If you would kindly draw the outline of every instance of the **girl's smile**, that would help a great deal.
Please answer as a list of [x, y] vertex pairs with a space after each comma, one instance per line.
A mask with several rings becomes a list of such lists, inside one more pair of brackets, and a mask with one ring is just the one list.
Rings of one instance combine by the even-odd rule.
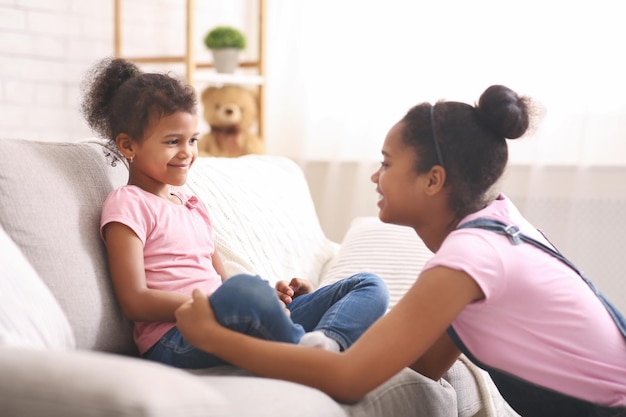
[[418, 175], [414, 170], [415, 153], [402, 142], [402, 122], [391, 128], [384, 142], [382, 151], [383, 159], [379, 169], [371, 176], [371, 181], [376, 184], [376, 191], [379, 197], [377, 203], [380, 219], [385, 222], [407, 225], [413, 225], [414, 210], [419, 203], [415, 196]]
[[147, 191], [167, 199], [169, 198], [169, 186], [181, 186], [185, 184], [189, 170], [198, 157], [197, 140], [198, 134], [197, 129], [198, 115], [180, 111], [164, 116], [153, 122], [143, 140], [136, 142], [121, 143], [131, 162], [130, 167], [129, 184], [138, 186]]

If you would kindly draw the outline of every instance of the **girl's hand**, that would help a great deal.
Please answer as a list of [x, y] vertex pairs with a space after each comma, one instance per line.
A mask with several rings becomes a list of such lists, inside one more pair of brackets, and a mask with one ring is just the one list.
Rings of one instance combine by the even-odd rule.
[[192, 300], [184, 303], [175, 311], [176, 325], [185, 339], [193, 346], [211, 353], [211, 342], [215, 340], [212, 336], [221, 327], [216, 319], [207, 297], [201, 290], [195, 289], [192, 294]]
[[288, 317], [290, 317], [291, 313], [292, 312], [288, 309], [286, 304], [281, 300], [279, 300], [279, 301], [283, 307], [284, 310]]
[[288, 282], [284, 280], [277, 282], [275, 287], [277, 291], [277, 294], [280, 300], [286, 305], [291, 303], [293, 299], [301, 295], [311, 293], [314, 289], [313, 284], [309, 281], [305, 279], [299, 278], [292, 278], [292, 280]]

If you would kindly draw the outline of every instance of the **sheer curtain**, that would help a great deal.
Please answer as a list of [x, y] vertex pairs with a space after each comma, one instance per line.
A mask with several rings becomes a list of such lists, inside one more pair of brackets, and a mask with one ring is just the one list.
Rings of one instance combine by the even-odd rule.
[[615, 152], [616, 147], [624, 152], [624, 124], [621, 119], [626, 109], [626, 64], [622, 51], [626, 28], [621, 22], [619, 3], [612, 0], [560, 2], [530, 0], [523, 3], [497, 0], [414, 2], [399, 0], [326, 0], [295, 2], [284, 0], [268, 0], [268, 123], [271, 130], [270, 146], [295, 156], [306, 155], [307, 159], [332, 158], [351, 159], [376, 158], [386, 131], [411, 105], [441, 98], [472, 103], [489, 84], [502, 83], [535, 98], [546, 108], [546, 116], [534, 138], [514, 147], [513, 161], [567, 164], [625, 164], [626, 157]]
[[537, 128], [523, 140], [510, 142], [511, 167], [502, 185], [529, 218], [546, 231], [567, 256], [584, 269], [607, 293], [615, 293], [622, 309], [626, 310], [626, 289], [617, 278], [626, 270], [625, 252], [626, 174], [626, 62], [623, 58], [623, 42], [626, 37], [619, 2], [607, 0], [560, 2], [529, 0], [523, 3], [497, 0], [409, 2], [402, 0], [324, 0], [310, 1], [268, 0], [267, 119], [266, 137], [269, 152], [285, 154], [302, 164], [308, 177], [324, 229], [331, 238], [339, 241], [354, 216], [376, 214], [374, 187], [368, 178], [378, 164], [381, 146], [388, 129], [415, 103], [445, 99], [473, 103], [487, 86], [502, 83], [537, 100], [544, 112]]

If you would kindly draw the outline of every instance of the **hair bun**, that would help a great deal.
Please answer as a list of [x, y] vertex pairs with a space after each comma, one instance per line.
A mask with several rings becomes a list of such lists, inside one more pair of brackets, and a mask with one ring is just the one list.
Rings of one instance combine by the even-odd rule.
[[141, 71], [135, 63], [119, 58], [104, 58], [97, 62], [87, 73], [81, 85], [84, 95], [81, 105], [81, 110], [89, 126], [102, 137], [110, 139], [113, 134], [109, 125], [110, 109], [110, 105], [117, 91], [122, 84], [128, 80], [141, 74]]
[[528, 99], [520, 96], [508, 87], [501, 85], [492, 85], [485, 90], [479, 99], [476, 109], [483, 124], [499, 136], [504, 138], [513, 139], [521, 137], [526, 131], [530, 125], [529, 104]]

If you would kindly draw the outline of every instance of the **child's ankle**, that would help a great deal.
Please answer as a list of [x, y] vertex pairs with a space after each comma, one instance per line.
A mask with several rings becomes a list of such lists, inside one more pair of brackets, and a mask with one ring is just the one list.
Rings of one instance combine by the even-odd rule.
[[341, 350], [338, 342], [331, 338], [327, 336], [321, 331], [313, 331], [305, 334], [301, 339], [298, 344], [302, 346], [314, 347], [319, 348], [330, 351], [337, 352]]

